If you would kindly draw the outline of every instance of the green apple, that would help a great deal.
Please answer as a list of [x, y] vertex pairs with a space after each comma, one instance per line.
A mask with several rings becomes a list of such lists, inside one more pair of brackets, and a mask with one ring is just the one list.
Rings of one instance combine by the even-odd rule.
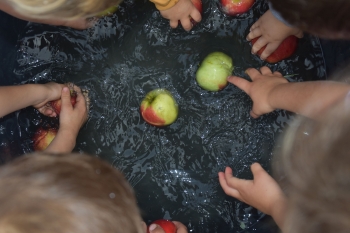
[[96, 14], [97, 17], [100, 17], [109, 16], [116, 12], [118, 8], [118, 4], [117, 6], [114, 6], [110, 7], [103, 11]]
[[155, 89], [147, 94], [141, 103], [140, 110], [142, 116], [146, 122], [152, 125], [157, 126], [164, 126], [172, 124], [177, 118], [178, 114], [178, 106], [174, 98], [170, 92], [165, 89]]
[[224, 53], [220, 52], [213, 52], [205, 57], [196, 73], [196, 80], [200, 87], [206, 90], [211, 91], [218, 91], [224, 89], [228, 84], [227, 77], [232, 74], [233, 68], [232, 58]]

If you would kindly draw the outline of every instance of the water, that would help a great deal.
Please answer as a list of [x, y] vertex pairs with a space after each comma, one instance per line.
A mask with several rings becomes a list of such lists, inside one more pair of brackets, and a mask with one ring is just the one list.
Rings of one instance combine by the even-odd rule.
[[[281, 71], [291, 81], [326, 79], [323, 57], [318, 39], [308, 35], [299, 41], [298, 50], [291, 58], [274, 65], [267, 64], [250, 53], [250, 44], [244, 39], [250, 27], [268, 7], [264, 1], [257, 1], [250, 12], [235, 18], [225, 17], [218, 7], [217, 1], [203, 1], [203, 21], [190, 32], [185, 32], [182, 28], [172, 29], [149, 2], [135, 2], [127, 0], [120, 7], [118, 12], [111, 17], [104, 18], [92, 29], [81, 31], [35, 24], [29, 24], [20, 36], [16, 58], [18, 64], [14, 71], [18, 83], [44, 83], [49, 81], [66, 82], [70, 81], [90, 91], [91, 104], [90, 118], [79, 134], [75, 151], [95, 155], [107, 161], [123, 172], [134, 188], [143, 217], [147, 223], [160, 218], [177, 220], [186, 224], [190, 232], [239, 232], [253, 226], [265, 215], [253, 208], [225, 195], [218, 182], [217, 173], [227, 166], [232, 167], [236, 177], [252, 179], [249, 166], [254, 162], [259, 162], [270, 172], [269, 164], [277, 138], [293, 117], [291, 113], [279, 110], [253, 120], [249, 115], [252, 103], [246, 94], [231, 84], [221, 92], [211, 93], [203, 90], [195, 82], [195, 73], [200, 63], [207, 54], [214, 51], [221, 51], [232, 57], [235, 67], [233, 74], [247, 78], [244, 69], [266, 65], [273, 70]], [[39, 125], [57, 125], [57, 120], [42, 116], [33, 108], [27, 108], [0, 119], [0, 150], [13, 156], [3, 156], [1, 161], [5, 162], [21, 154], [32, 152], [32, 135]], [[179, 117], [175, 123], [167, 127], [159, 128], [148, 125], [140, 116], [139, 105], [145, 94], [156, 88], [166, 88], [173, 94], [179, 105]]]

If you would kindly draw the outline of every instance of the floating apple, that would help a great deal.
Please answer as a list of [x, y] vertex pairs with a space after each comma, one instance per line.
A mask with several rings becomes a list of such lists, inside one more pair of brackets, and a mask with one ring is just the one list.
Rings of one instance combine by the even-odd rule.
[[[53, 109], [56, 113], [58, 115], [59, 115], [61, 111], [61, 107], [62, 103], [61, 99], [57, 99], [59, 100], [51, 101], [49, 103]], [[75, 106], [76, 102], [77, 95], [76, 90], [75, 92], [73, 88], [70, 88], [71, 100], [72, 107], [73, 106]]]
[[213, 52], [205, 57], [196, 73], [196, 80], [200, 87], [206, 90], [211, 91], [218, 91], [224, 89], [228, 84], [227, 77], [232, 74], [233, 69], [233, 65], [231, 57], [230, 57], [224, 53], [220, 52]]
[[116, 12], [118, 10], [118, 6], [114, 6], [110, 7], [103, 11], [96, 14], [97, 17], [102, 17], [109, 16]]
[[[177, 229], [175, 225], [172, 221], [163, 219], [160, 219], [155, 221], [151, 224], [156, 224], [160, 226], [164, 231], [166, 233], [176, 233], [177, 231]], [[149, 229], [147, 227], [147, 233], [150, 233]]]
[[[272, 63], [276, 63], [291, 56], [295, 51], [297, 47], [298, 42], [298, 38], [295, 36], [288, 36], [271, 55], [265, 59], [267, 62]], [[257, 53], [258, 56], [260, 56], [266, 47], [266, 45], [260, 49]], [[258, 37], [251, 40], [252, 44], [252, 45], [260, 38]]]
[[40, 151], [45, 150], [55, 137], [57, 133], [57, 129], [53, 128], [43, 129], [45, 128], [39, 128], [35, 133], [32, 140], [33, 140], [33, 146], [35, 151]]
[[255, 1], [256, 0], [220, 0], [221, 2], [222, 8], [224, 13], [230, 16], [234, 16], [242, 14], [246, 12], [251, 8]]
[[145, 121], [150, 124], [156, 126], [164, 126], [172, 124], [177, 118], [178, 114], [178, 106], [174, 98], [170, 92], [164, 89], [155, 89], [147, 94], [143, 100], [142, 100], [140, 108], [141, 114]]

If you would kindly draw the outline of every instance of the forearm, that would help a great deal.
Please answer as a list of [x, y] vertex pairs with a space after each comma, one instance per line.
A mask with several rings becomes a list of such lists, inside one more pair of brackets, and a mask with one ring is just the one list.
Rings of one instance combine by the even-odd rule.
[[269, 96], [269, 101], [274, 109], [282, 109], [290, 111], [315, 119], [326, 110], [338, 101], [344, 98], [350, 90], [350, 85], [343, 83], [339, 82], [327, 81], [311, 81], [307, 82], [288, 83], [281, 84], [274, 88], [271, 92]]
[[72, 132], [71, 130], [59, 129], [56, 136], [55, 137], [48, 147], [45, 150], [45, 152], [54, 153], [71, 153], [74, 148], [76, 144], [76, 142], [77, 132]]
[[271, 214], [271, 216], [274, 220], [275, 222], [282, 231], [287, 211], [287, 200], [285, 194], [281, 195], [279, 200], [276, 201], [275, 206]]
[[0, 87], [0, 118], [8, 114], [17, 110], [43, 102], [47, 98], [45, 88], [43, 85], [37, 84], [27, 84], [23, 85], [13, 86], [8, 86]]

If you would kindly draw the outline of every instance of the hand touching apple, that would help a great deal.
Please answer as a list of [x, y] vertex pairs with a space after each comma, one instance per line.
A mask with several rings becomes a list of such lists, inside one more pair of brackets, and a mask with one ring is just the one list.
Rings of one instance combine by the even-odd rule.
[[147, 229], [147, 233], [187, 233], [187, 227], [183, 224], [181, 222], [175, 221], [171, 221], [163, 219], [161, 219], [154, 221]]
[[287, 26], [287, 25], [280, 21], [272, 14], [270, 10], [269, 10], [263, 14], [258, 21], [257, 21], [251, 26], [249, 34], [247, 36], [247, 40], [250, 41], [256, 38], [260, 37], [253, 46], [251, 52], [255, 55], [262, 47], [266, 46], [265, 50], [261, 53], [260, 57], [263, 61], [274, 52], [286, 37], [293, 35], [299, 38], [303, 38], [303, 33], [300, 29], [292, 27]]
[[192, 0], [196, 3], [194, 3], [193, 4], [191, 0], [179, 0], [174, 6], [166, 10], [164, 10], [160, 11], [160, 14], [165, 18], [170, 20], [170, 26], [175, 29], [178, 25], [180, 21], [183, 28], [187, 31], [191, 30], [193, 26], [192, 22], [191, 24], [191, 19], [195, 21], [196, 22], [200, 22], [201, 20], [201, 9], [197, 9], [196, 6], [201, 6], [201, 1], [200, 4], [197, 2], [202, 0]]
[[220, 184], [226, 194], [233, 197], [254, 207], [258, 209], [266, 214], [271, 215], [279, 226], [282, 227], [284, 219], [285, 211], [287, 204], [287, 200], [283, 192], [275, 180], [262, 168], [260, 164], [255, 163], [250, 167], [254, 177], [254, 180], [245, 180], [237, 178], [232, 175], [232, 169], [228, 167], [225, 170], [225, 172], [218, 172], [219, 180]]

